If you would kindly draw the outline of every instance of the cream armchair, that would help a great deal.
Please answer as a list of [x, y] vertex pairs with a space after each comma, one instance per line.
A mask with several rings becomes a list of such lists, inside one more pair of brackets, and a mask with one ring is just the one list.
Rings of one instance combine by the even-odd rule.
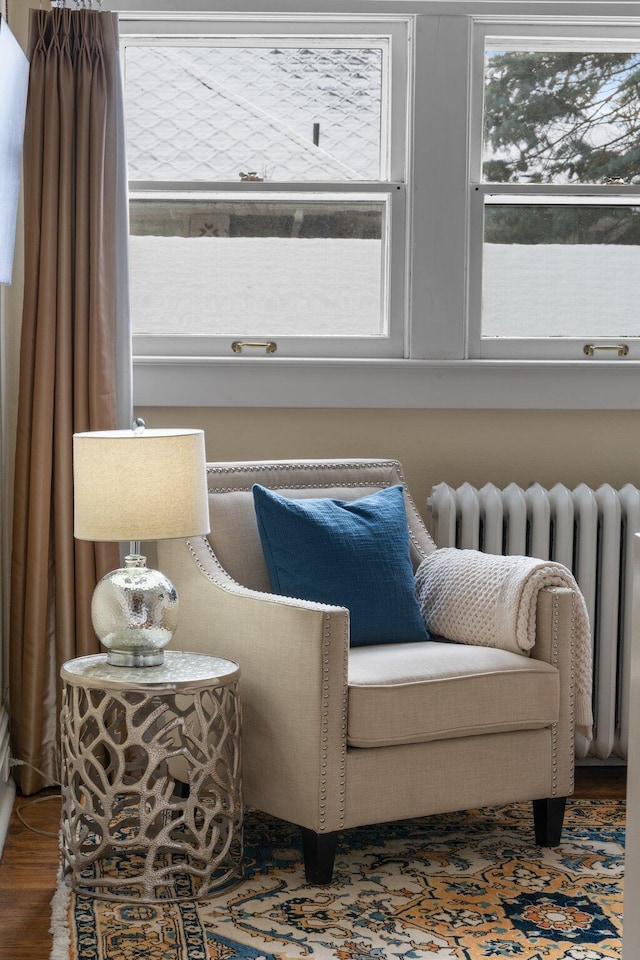
[[[573, 790], [573, 699], [572, 634], [576, 597], [570, 589], [543, 589], [538, 597], [536, 642], [529, 658], [502, 650], [432, 640], [349, 648], [349, 616], [345, 609], [271, 594], [254, 512], [251, 486], [256, 482], [285, 496], [355, 499], [404, 481], [400, 464], [392, 460], [305, 461], [207, 464], [212, 534], [187, 541], [164, 541], [158, 545], [158, 567], [174, 581], [180, 598], [180, 622], [173, 647], [228, 657], [240, 663], [243, 719], [243, 779], [246, 803], [301, 827], [307, 881], [330, 883], [339, 832], [355, 826], [532, 799], [536, 842], [555, 846], [560, 840], [565, 799]], [[415, 567], [436, 547], [404, 485], [412, 561]]]

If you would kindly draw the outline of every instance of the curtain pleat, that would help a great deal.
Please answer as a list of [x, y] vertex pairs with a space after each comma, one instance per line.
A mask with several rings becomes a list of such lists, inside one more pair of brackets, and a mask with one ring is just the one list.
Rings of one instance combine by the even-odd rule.
[[27, 764], [17, 768], [20, 790], [27, 795], [59, 779], [58, 757], [59, 670], [65, 660], [98, 650], [90, 620], [90, 600], [97, 578], [119, 564], [117, 545], [74, 541], [73, 531], [72, 433], [119, 427], [118, 412], [131, 409], [130, 350], [126, 264], [126, 191], [122, 175], [124, 150], [116, 14], [86, 10], [30, 10], [30, 75], [24, 154], [25, 214], [25, 276], [16, 449], [11, 597], [10, 682], [12, 754]]

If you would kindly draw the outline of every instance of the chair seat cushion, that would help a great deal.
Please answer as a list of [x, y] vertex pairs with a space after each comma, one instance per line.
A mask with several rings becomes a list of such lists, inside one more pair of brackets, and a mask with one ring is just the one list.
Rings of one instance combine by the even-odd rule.
[[553, 665], [504, 650], [429, 640], [410, 644], [388, 644], [350, 649], [349, 657], [348, 745], [356, 747], [376, 747], [545, 727], [558, 720], [559, 708], [559, 673]]

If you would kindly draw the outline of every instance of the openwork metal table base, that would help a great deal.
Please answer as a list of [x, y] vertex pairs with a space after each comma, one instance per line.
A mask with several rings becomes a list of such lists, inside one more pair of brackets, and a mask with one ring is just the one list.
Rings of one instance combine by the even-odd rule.
[[64, 878], [79, 893], [114, 900], [186, 900], [204, 897], [237, 881], [242, 875], [242, 802], [240, 756], [240, 713], [237, 664], [219, 658], [168, 651], [162, 666], [135, 668], [109, 666], [103, 654], [67, 662], [60, 671], [64, 682], [61, 716], [62, 758], [62, 861]]

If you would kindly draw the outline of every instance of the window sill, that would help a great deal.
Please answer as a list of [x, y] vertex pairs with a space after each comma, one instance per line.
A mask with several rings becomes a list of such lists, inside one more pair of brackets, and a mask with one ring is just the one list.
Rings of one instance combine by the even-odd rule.
[[618, 360], [596, 361], [432, 360], [362, 360], [342, 359], [151, 357], [134, 357], [134, 400], [137, 405], [170, 407], [193, 406], [250, 407], [460, 409], [640, 409], [640, 361]]

